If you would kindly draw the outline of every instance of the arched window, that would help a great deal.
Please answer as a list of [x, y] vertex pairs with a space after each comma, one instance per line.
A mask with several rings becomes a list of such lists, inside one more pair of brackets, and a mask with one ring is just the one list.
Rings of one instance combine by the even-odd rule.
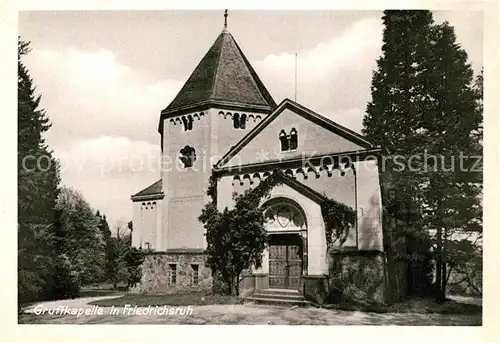
[[188, 121], [186, 117], [184, 116], [182, 116], [182, 120], [184, 128], [184, 131], [187, 131], [188, 129]]
[[187, 168], [192, 167], [193, 164], [196, 159], [196, 156], [195, 149], [191, 147], [186, 145], [183, 149], [180, 150], [179, 160], [183, 163], [184, 168]]
[[233, 118], [233, 127], [236, 129], [238, 129], [240, 124], [239, 119], [239, 115], [238, 113], [234, 113]]
[[240, 123], [239, 128], [241, 129], [245, 129], [246, 125], [246, 121], [247, 117], [246, 114], [242, 114], [240, 117]]
[[297, 132], [295, 128], [292, 128], [290, 135], [290, 150], [296, 150], [298, 146], [298, 137]]
[[280, 135], [279, 133], [279, 137], [281, 144], [281, 151], [288, 151], [289, 149], [289, 145], [288, 138], [284, 130], [281, 130]]
[[188, 116], [187, 130], [192, 130], [193, 124], [193, 119], [191, 115]]

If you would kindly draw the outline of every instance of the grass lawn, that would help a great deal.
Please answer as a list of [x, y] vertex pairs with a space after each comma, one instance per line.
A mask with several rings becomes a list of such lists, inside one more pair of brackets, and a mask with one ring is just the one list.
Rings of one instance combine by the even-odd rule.
[[103, 290], [95, 289], [90, 289], [86, 290], [81, 290], [79, 294], [76, 298], [97, 297], [103, 296], [120, 295], [124, 295], [128, 293], [126, 291], [116, 290], [111, 290], [101, 289]]
[[436, 303], [433, 299], [424, 298], [420, 299], [413, 299], [389, 305], [374, 305], [360, 304], [356, 305], [350, 304], [330, 304], [321, 306], [328, 309], [348, 310], [383, 313], [403, 313], [426, 314], [434, 313], [439, 314], [482, 315], [482, 306], [474, 304], [463, 303], [448, 299], [444, 303], [440, 304]]
[[199, 306], [203, 305], [226, 304], [239, 304], [243, 303], [241, 298], [234, 296], [219, 295], [215, 294], [210, 294], [203, 292], [181, 292], [183, 293], [167, 294], [127, 294], [120, 298], [99, 300], [88, 303], [91, 305], [96, 305], [104, 307], [112, 307], [110, 306], [121, 307], [127, 305], [140, 307], [169, 305], [174, 306], [183, 306], [194, 305]]

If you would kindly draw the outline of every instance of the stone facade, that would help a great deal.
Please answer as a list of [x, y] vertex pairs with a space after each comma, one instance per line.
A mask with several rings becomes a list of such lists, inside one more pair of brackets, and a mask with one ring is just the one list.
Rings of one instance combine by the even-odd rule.
[[386, 303], [386, 266], [385, 253], [378, 251], [332, 251], [329, 255], [329, 271], [327, 275], [303, 276], [301, 282], [301, 287], [305, 298], [318, 304], [331, 303], [341, 303], [346, 302], [367, 304], [382, 303]]
[[365, 303], [384, 303], [386, 298], [385, 296], [386, 274], [386, 258], [383, 252], [371, 250], [373, 251], [338, 251], [330, 253], [329, 288], [329, 301], [334, 302], [347, 301]]
[[[206, 255], [199, 253], [152, 253], [147, 255], [142, 266], [142, 278], [140, 284], [136, 285], [132, 291], [135, 293], [172, 293], [181, 290], [211, 290], [212, 286], [212, 282], [211, 269], [205, 266]], [[198, 270], [198, 276], [196, 281], [195, 272], [192, 266], [197, 266]], [[170, 267], [175, 266], [175, 281], [172, 280], [173, 269]]]
[[[186, 290], [217, 289], [219, 282], [214, 282], [210, 269], [205, 266], [206, 256], [202, 253], [207, 247], [206, 232], [198, 218], [205, 204], [212, 200], [207, 193], [210, 177], [216, 176], [217, 206], [220, 211], [234, 206], [234, 195], [255, 187], [272, 175], [281, 173], [281, 183], [275, 186], [261, 203], [263, 207], [279, 205], [280, 211], [266, 218], [266, 230], [271, 235], [299, 235], [301, 244], [274, 244], [289, 247], [278, 250], [289, 252], [277, 254], [275, 250], [265, 249], [261, 268], [253, 268], [240, 279], [240, 294], [245, 295], [259, 289], [274, 287], [293, 288], [303, 292], [306, 297], [326, 301], [339, 288], [342, 298], [369, 298], [376, 302], [383, 298], [385, 266], [381, 212], [381, 199], [377, 160], [368, 157], [381, 154], [381, 149], [360, 135], [293, 101], [285, 99], [278, 105], [271, 97], [229, 32], [225, 28], [174, 100], [161, 112], [159, 130], [161, 136], [162, 166], [161, 180], [132, 196], [134, 204], [134, 219], [133, 246], [152, 249], [142, 267], [142, 279], [135, 292], [164, 293]], [[342, 250], [349, 250], [354, 254], [330, 254], [321, 206], [328, 198], [356, 210], [357, 217], [342, 243]], [[297, 267], [297, 259], [292, 255], [300, 255], [302, 266]], [[288, 254], [299, 246], [301, 253]], [[295, 266], [290, 274], [290, 261]], [[341, 249], [340, 243], [332, 248]], [[193, 275], [197, 269], [196, 283]]]

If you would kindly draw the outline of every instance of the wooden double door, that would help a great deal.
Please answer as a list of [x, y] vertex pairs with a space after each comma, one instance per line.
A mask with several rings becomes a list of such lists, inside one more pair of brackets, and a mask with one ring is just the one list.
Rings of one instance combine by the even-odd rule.
[[303, 255], [302, 240], [298, 234], [274, 234], [276, 235], [271, 235], [269, 245], [269, 288], [294, 289], [299, 289], [300, 283], [300, 276], [302, 275], [303, 261]]

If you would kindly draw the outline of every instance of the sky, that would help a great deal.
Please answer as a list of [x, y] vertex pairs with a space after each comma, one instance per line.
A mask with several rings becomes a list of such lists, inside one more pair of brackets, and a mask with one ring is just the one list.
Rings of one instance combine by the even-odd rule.
[[[94, 209], [106, 214], [110, 227], [124, 226], [132, 217], [132, 203], [129, 196], [160, 179], [160, 170], [154, 163], [160, 155], [160, 137], [157, 131], [160, 111], [170, 103], [222, 30], [224, 20], [222, 11], [38, 11], [19, 13], [19, 33], [23, 40], [31, 41], [32, 50], [24, 60], [42, 97], [41, 103], [53, 125], [44, 137], [61, 163], [62, 184], [79, 190]], [[370, 99], [371, 76], [381, 52], [383, 28], [380, 11], [229, 11], [228, 28], [277, 103], [286, 98], [294, 99], [295, 54], [297, 53], [297, 102], [359, 133], [366, 106]], [[433, 11], [435, 23], [447, 21], [454, 27], [458, 42], [466, 51], [475, 74], [479, 72], [483, 64], [483, 21], [481, 11]]]

